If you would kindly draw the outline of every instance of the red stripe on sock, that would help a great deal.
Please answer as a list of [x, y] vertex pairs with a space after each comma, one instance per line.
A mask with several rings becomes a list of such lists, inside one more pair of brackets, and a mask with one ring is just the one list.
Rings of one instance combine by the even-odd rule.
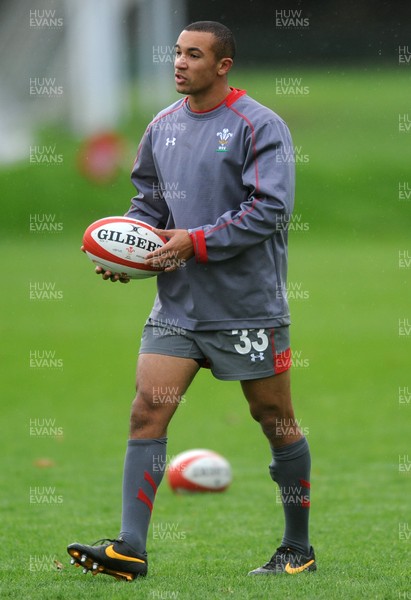
[[144, 478], [151, 486], [155, 494], [157, 491], [157, 486], [150, 474], [146, 471], [144, 473]]
[[309, 484], [311, 483], [303, 479], [298, 480], [300, 481], [301, 486], [305, 487], [309, 489], [310, 489], [311, 485]]
[[142, 489], [140, 488], [138, 492], [137, 499], [138, 499], [147, 505], [151, 513], [153, 508], [153, 504], [151, 501]]
[[308, 508], [310, 507], [310, 503], [309, 499], [308, 501], [303, 500], [301, 504], [301, 507], [304, 508]]

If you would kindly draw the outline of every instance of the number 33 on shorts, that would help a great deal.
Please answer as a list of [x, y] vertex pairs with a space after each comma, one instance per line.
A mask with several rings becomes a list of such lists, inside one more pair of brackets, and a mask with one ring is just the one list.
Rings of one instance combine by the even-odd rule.
[[231, 330], [231, 335], [235, 352], [244, 357], [253, 367], [254, 373], [265, 371], [263, 376], [267, 376], [280, 373], [290, 368], [291, 364], [291, 354], [289, 332], [289, 326], [281, 326], [276, 328], [271, 328]]
[[260, 352], [263, 353], [267, 348], [269, 344], [269, 340], [265, 329], [244, 329], [240, 330], [232, 330], [232, 335], [238, 337], [238, 343], [233, 344], [235, 349], [240, 355], [248, 354], [252, 351]]

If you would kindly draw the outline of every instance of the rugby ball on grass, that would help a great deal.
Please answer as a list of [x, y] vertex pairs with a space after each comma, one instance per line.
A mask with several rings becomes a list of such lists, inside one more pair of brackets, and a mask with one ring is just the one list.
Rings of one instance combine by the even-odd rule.
[[177, 493], [192, 492], [222, 492], [229, 486], [232, 480], [232, 474], [229, 462], [219, 454], [213, 451], [205, 449], [193, 449], [178, 454], [170, 463], [167, 472], [168, 483], [173, 491]]
[[114, 274], [118, 273], [133, 279], [142, 279], [157, 275], [162, 269], [149, 266], [144, 263], [147, 254], [164, 245], [167, 240], [158, 236], [150, 225], [141, 221], [126, 217], [115, 216], [101, 219], [94, 222], [86, 230], [83, 237], [83, 246], [87, 255], [95, 265], [110, 271]]

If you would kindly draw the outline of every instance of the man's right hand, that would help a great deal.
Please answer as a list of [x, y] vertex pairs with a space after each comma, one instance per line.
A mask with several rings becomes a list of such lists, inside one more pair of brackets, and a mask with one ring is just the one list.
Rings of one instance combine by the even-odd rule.
[[[122, 275], [117, 273], [115, 274], [108, 270], [105, 271], [102, 267], [97, 266], [95, 269], [95, 273], [99, 275], [101, 274], [104, 281], [105, 280], [110, 280], [113, 282], [121, 281], [119, 282], [123, 283], [127, 283], [130, 281], [130, 277], [126, 276], [122, 276]], [[81, 246], [81, 251], [85, 253], [85, 251], [84, 246]]]
[[130, 277], [117, 273], [113, 274], [110, 270], [104, 271], [104, 269], [100, 267], [96, 267], [95, 271], [99, 276], [101, 273], [103, 281], [104, 280], [110, 280], [113, 282], [119, 281], [122, 283], [127, 283], [130, 281]]

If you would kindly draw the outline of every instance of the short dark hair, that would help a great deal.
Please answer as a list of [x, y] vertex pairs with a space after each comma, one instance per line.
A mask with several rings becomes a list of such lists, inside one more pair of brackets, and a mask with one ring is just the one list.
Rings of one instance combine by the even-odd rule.
[[190, 24], [183, 29], [187, 31], [192, 31], [212, 33], [214, 35], [215, 39], [214, 49], [217, 60], [224, 58], [234, 58], [236, 50], [236, 46], [234, 36], [231, 30], [221, 23], [213, 21], [199, 21]]

